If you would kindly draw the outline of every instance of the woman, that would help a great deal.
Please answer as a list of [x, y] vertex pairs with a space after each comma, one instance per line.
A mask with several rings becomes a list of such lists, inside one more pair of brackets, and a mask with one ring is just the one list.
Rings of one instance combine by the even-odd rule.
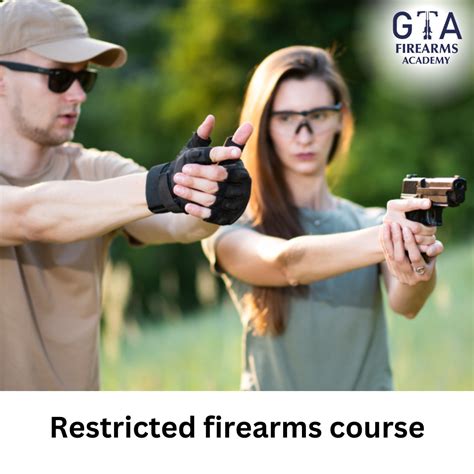
[[[435, 257], [443, 251], [442, 244], [434, 239], [435, 230], [407, 220], [405, 211], [430, 207], [430, 200], [414, 199], [389, 201], [387, 209], [367, 209], [333, 195], [326, 181], [327, 165], [348, 151], [353, 129], [349, 92], [329, 53], [319, 48], [296, 46], [274, 52], [258, 66], [248, 86], [241, 115], [241, 122], [251, 122], [256, 128], [245, 149], [243, 159], [252, 177], [252, 193], [246, 219], [232, 226], [223, 228], [202, 244], [211, 263], [222, 275], [240, 314], [244, 330], [244, 352], [241, 388], [257, 390], [392, 390], [392, 379], [388, 356], [386, 326], [379, 282], [380, 272], [387, 289], [389, 303], [393, 310], [412, 319], [420, 309], [435, 285]], [[432, 260], [425, 262], [420, 252], [425, 252]]]

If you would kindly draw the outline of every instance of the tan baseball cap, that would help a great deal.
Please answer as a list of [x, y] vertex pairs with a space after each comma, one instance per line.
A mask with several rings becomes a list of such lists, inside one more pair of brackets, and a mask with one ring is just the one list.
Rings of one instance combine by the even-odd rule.
[[7, 0], [0, 3], [0, 55], [10, 54], [25, 49], [30, 50], [37, 54], [52, 60], [65, 63], [74, 63], [88, 61], [102, 66], [116, 68], [121, 66], [127, 61], [127, 51], [122, 47], [115, 44], [90, 38], [87, 27], [82, 17], [76, 9], [57, 0]]

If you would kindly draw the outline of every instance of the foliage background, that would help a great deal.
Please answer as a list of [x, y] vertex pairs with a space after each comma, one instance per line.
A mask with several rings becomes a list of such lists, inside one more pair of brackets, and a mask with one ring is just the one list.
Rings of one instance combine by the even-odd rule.
[[[217, 124], [212, 143], [218, 144], [236, 128], [243, 94], [252, 70], [265, 56], [276, 49], [294, 44], [306, 44], [337, 48], [337, 58], [351, 90], [356, 121], [356, 133], [350, 158], [340, 176], [335, 192], [363, 205], [384, 206], [387, 200], [398, 196], [402, 178], [408, 173], [430, 176], [449, 176], [460, 174], [471, 182], [474, 175], [472, 119], [474, 96], [472, 89], [444, 105], [399, 102], [383, 88], [367, 67], [364, 55], [371, 54], [370, 49], [361, 50], [357, 39], [361, 33], [361, 1], [296, 0], [127, 0], [69, 0], [86, 19], [92, 35], [124, 45], [129, 53], [129, 62], [121, 70], [102, 70], [96, 88], [84, 108], [76, 139], [87, 146], [114, 150], [148, 167], [172, 159], [193, 130], [208, 113], [216, 114]], [[221, 285], [211, 278], [199, 244], [150, 247], [140, 250], [130, 249], [123, 239], [117, 239], [112, 248], [113, 261], [127, 261], [131, 269], [133, 286], [126, 312], [128, 322], [146, 323], [181, 319], [226, 298]], [[445, 225], [439, 230], [439, 237], [448, 248], [457, 241], [466, 241], [472, 233], [473, 202], [471, 190], [464, 206], [445, 212]], [[464, 246], [472, 255], [472, 247]], [[472, 320], [468, 327], [472, 334]]]

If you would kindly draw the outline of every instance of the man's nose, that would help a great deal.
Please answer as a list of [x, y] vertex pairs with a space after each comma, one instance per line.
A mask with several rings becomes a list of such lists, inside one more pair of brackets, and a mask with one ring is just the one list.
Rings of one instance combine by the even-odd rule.
[[66, 92], [66, 97], [69, 102], [76, 104], [82, 104], [87, 99], [87, 95], [82, 88], [82, 87], [77, 79], [74, 80], [74, 81]]

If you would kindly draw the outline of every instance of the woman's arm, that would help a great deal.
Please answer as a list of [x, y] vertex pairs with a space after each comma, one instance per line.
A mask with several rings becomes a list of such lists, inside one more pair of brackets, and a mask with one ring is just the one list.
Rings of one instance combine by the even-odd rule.
[[[249, 229], [239, 229], [223, 235], [217, 243], [216, 252], [219, 265], [224, 271], [245, 282], [257, 286], [283, 286], [303, 284], [332, 277], [340, 274], [383, 261], [384, 254], [379, 235], [381, 225], [365, 229], [328, 235], [302, 236], [288, 240], [267, 236]], [[435, 229], [406, 219], [405, 212], [411, 210], [425, 208], [430, 205], [429, 200], [419, 199], [393, 200], [388, 202], [384, 220], [398, 223], [412, 230], [416, 235], [417, 244], [424, 250], [433, 243]]]
[[382, 225], [380, 237], [385, 256], [385, 261], [382, 265], [382, 271], [388, 295], [388, 301], [392, 310], [410, 319], [414, 318], [421, 309], [436, 285], [436, 270], [435, 266], [436, 258], [444, 250], [441, 242], [437, 241], [425, 250], [430, 261], [426, 262], [422, 256], [411, 231], [406, 228], [402, 228], [396, 223]]
[[337, 234], [299, 237], [288, 240], [267, 236], [249, 229], [240, 229], [225, 234], [217, 243], [216, 251], [219, 265], [224, 271], [249, 284], [257, 286], [285, 286], [303, 284], [332, 277], [345, 272], [383, 261], [383, 251], [378, 240], [379, 226], [371, 228]]

